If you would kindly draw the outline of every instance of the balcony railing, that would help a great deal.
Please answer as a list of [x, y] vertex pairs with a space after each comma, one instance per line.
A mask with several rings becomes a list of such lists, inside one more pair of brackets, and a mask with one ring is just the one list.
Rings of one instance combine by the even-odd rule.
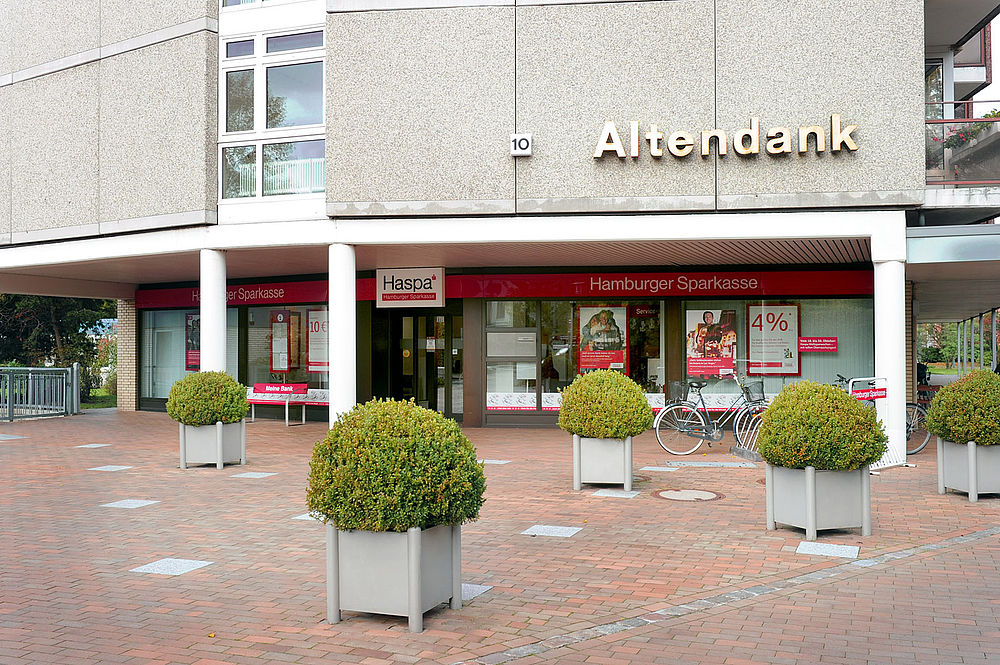
[[[974, 115], [972, 103], [965, 102], [928, 103], [925, 131], [925, 165], [927, 186], [967, 187], [994, 185], [1000, 185], [1000, 117], [968, 117]], [[975, 102], [981, 109], [983, 104], [1000, 106], [1000, 102]], [[959, 117], [944, 117], [948, 114]]]

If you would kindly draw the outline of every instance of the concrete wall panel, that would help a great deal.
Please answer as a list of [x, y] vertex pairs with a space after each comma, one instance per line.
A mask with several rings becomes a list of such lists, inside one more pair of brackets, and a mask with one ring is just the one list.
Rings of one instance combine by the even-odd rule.
[[97, 186], [98, 156], [98, 63], [93, 63], [16, 84], [7, 88], [10, 101], [10, 158], [12, 189], [12, 229], [14, 233], [93, 225], [96, 232], [98, 191]]
[[[10, 118], [8, 113], [0, 113], [0, 245], [10, 243], [11, 223], [10, 206], [11, 208], [10, 131]], [[0, 87], [0, 109], [10, 109], [10, 87]]]
[[672, 2], [617, 3], [524, 7], [517, 9], [517, 130], [533, 133], [534, 155], [517, 160], [518, 212], [549, 211], [708, 208], [714, 207], [714, 162], [696, 156], [651, 158], [646, 143], [637, 159], [606, 156], [595, 160], [593, 153], [605, 120], [613, 120], [627, 143], [630, 121], [640, 122], [640, 139], [652, 122], [664, 132], [714, 127], [714, 100], [713, 5], [710, 0], [679, 0]]
[[12, 67], [11, 42], [13, 38], [11, 20], [11, 7], [12, 0], [0, 0], [0, 76], [11, 73]]
[[718, 126], [728, 131], [747, 126], [752, 115], [760, 118], [763, 134], [769, 126], [825, 125], [829, 139], [830, 113], [841, 113], [845, 124], [858, 124], [854, 136], [860, 148], [855, 152], [794, 154], [783, 157], [760, 156], [752, 158], [731, 156], [718, 160], [719, 208], [900, 204], [921, 202], [924, 188], [923, 151], [923, 3], [916, 0], [846, 0], [836, 3], [717, 0], [718, 80]]
[[489, 7], [329, 14], [327, 21], [327, 198], [329, 214], [412, 214], [513, 212], [514, 167], [506, 144], [514, 122], [514, 10], [510, 7]]
[[23, 1], [8, 0], [12, 38], [10, 71], [17, 71], [100, 47], [100, 0], [37, 0]]
[[176, 0], [169, 2], [152, 2], [138, 3], [128, 0], [101, 0], [101, 34], [102, 44], [106, 45], [173, 26], [204, 17], [218, 18], [219, 1], [215, 0]]
[[100, 89], [100, 221], [104, 222], [199, 210], [214, 210], [216, 206], [216, 97], [217, 39], [213, 33], [202, 32], [108, 58], [101, 62]]

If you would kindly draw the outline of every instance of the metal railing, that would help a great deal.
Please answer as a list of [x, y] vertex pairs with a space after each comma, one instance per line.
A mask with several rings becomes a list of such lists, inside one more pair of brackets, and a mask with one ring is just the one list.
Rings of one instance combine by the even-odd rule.
[[959, 187], [993, 185], [1000, 185], [1000, 117], [986, 117], [974, 118], [975, 106], [1000, 106], [1000, 102], [945, 102], [927, 104], [927, 118], [925, 122], [925, 165], [927, 185]]
[[71, 368], [0, 368], [0, 420], [12, 421], [20, 419], [69, 415], [80, 412], [80, 403], [79, 364], [75, 363]]

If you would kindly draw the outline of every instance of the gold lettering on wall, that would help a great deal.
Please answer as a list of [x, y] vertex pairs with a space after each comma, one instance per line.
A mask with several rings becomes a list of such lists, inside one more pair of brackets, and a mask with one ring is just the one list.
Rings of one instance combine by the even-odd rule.
[[709, 156], [711, 148], [711, 139], [715, 137], [718, 153], [719, 155], [724, 156], [727, 154], [727, 136], [724, 130], [717, 129], [705, 130], [701, 132], [701, 156], [705, 157]]
[[[612, 152], [619, 158], [638, 159], [645, 143], [651, 157], [660, 159], [667, 151], [676, 158], [688, 157], [698, 146], [701, 157], [710, 157], [714, 139], [716, 154], [721, 157], [727, 157], [730, 142], [724, 129], [708, 129], [695, 133], [682, 130], [673, 132], [664, 140], [666, 132], [657, 123], [650, 123], [646, 132], [642, 133], [642, 125], [636, 120], [629, 121], [627, 150], [614, 121], [608, 119], [603, 126], [593, 154], [596, 160]], [[790, 154], [797, 150], [800, 155], [813, 151], [818, 154], [827, 151], [827, 130], [819, 125], [804, 125], [794, 128], [783, 126], [770, 127], [765, 134], [766, 140], [763, 150], [768, 155]], [[760, 117], [749, 118], [749, 127], [740, 128], [733, 133], [731, 143], [733, 151], [740, 156], [753, 156], [761, 153], [761, 130]], [[829, 150], [834, 153], [845, 149], [852, 152], [859, 150], [853, 134], [859, 127], [855, 124], [843, 125], [842, 115], [834, 113], [830, 117]], [[792, 144], [797, 137], [797, 148]], [[696, 134], [700, 139], [696, 147]]]
[[668, 148], [670, 153], [676, 157], [684, 157], [690, 154], [694, 148], [694, 138], [690, 133], [682, 131], [678, 131], [671, 134], [668, 139]]
[[773, 155], [792, 152], [792, 148], [790, 130], [786, 127], [779, 126], [770, 129], [767, 134], [768, 140], [766, 146], [767, 153]]
[[825, 152], [826, 146], [824, 129], [818, 126], [812, 126], [806, 127], [799, 127], [798, 138], [798, 152], [802, 154], [808, 151], [808, 144], [809, 136], [812, 135], [815, 140], [815, 149], [817, 153]]
[[[750, 122], [750, 127], [741, 129], [736, 132], [733, 137], [733, 148], [735, 152], [741, 155], [746, 155], [759, 154], [760, 148], [760, 138], [759, 119], [756, 117], [751, 117]], [[748, 138], [750, 139], [749, 147], [745, 142]]]
[[600, 158], [608, 151], [614, 151], [619, 158], [626, 158], [626, 153], [616, 127], [614, 121], [606, 121], [603, 128], [602, 133], [594, 153], [594, 158]]

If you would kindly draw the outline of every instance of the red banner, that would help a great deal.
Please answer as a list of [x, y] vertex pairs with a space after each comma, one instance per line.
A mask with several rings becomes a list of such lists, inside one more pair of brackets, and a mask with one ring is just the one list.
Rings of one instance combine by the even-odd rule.
[[887, 388], [870, 388], [868, 389], [856, 390], [851, 393], [854, 396], [859, 400], [870, 400], [886, 398], [887, 396]]

